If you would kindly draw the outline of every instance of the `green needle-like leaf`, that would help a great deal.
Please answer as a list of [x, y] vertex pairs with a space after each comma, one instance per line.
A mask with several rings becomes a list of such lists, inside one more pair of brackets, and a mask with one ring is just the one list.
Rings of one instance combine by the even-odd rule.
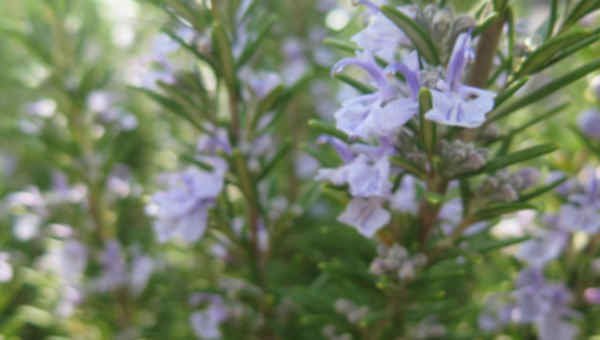
[[515, 203], [510, 203], [502, 204], [494, 206], [478, 211], [475, 215], [475, 220], [478, 221], [488, 220], [499, 217], [505, 214], [511, 213], [523, 210], [536, 210], [536, 207], [530, 204], [521, 202], [517, 202]]
[[547, 41], [530, 55], [521, 66], [515, 77], [518, 78], [538, 72], [544, 69], [544, 66], [559, 52], [583, 39], [587, 38], [590, 34], [589, 32], [575, 31], [576, 32], [571, 32], [560, 35]]
[[375, 92], [375, 89], [369, 85], [365, 84], [350, 77], [342, 74], [337, 74], [336, 73], [335, 78], [349, 85], [354, 88], [358, 91], [364, 94], [367, 94]]
[[393, 22], [409, 37], [420, 54], [426, 59], [428, 63], [435, 65], [439, 65], [441, 62], [437, 51], [433, 42], [428, 34], [416, 23], [410, 18], [403, 13], [392, 6], [388, 5], [385, 5], [380, 8], [381, 12]]
[[557, 79], [529, 94], [508, 104], [507, 105], [496, 110], [490, 115], [490, 119], [485, 123], [488, 124], [499, 119], [501, 119], [529, 105], [547, 97], [562, 88], [576, 81], [594, 71], [600, 68], [600, 58], [599, 58]]
[[341, 40], [333, 38], [327, 38], [323, 40], [324, 44], [337, 49], [354, 54], [356, 50], [360, 49], [356, 44]]
[[542, 195], [553, 190], [568, 180], [567, 176], [560, 179], [555, 181], [548, 185], [535, 189], [532, 191], [528, 193], [520, 195], [519, 200], [521, 202], [526, 202]]
[[600, 0], [580, 0], [578, 3], [567, 17], [564, 22], [561, 28], [561, 32], [565, 30], [573, 25], [582, 18], [591, 12], [600, 8]]
[[542, 144], [512, 153], [505, 156], [499, 157], [490, 161], [485, 167], [485, 172], [492, 173], [509, 166], [518, 163], [533, 159], [549, 153], [553, 152], [557, 150], [557, 146], [553, 144]]
[[239, 69], [245, 65], [259, 49], [263, 41], [269, 34], [273, 25], [276, 21], [275, 17], [272, 16], [264, 20], [265, 22], [259, 31], [255, 40], [247, 44], [238, 59], [236, 63], [236, 69]]
[[345, 133], [326, 123], [316, 120], [312, 119], [308, 121], [308, 126], [312, 129], [318, 132], [338, 138], [347, 143], [351, 142], [349, 136]]

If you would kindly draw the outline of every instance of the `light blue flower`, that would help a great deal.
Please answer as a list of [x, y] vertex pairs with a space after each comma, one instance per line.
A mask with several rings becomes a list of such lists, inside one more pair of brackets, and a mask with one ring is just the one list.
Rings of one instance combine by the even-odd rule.
[[191, 167], [183, 171], [167, 175], [167, 189], [154, 194], [152, 198], [152, 204], [149, 210], [157, 219], [153, 225], [159, 242], [165, 242], [173, 238], [179, 238], [185, 242], [193, 242], [197, 240], [203, 235], [206, 228], [206, 222], [208, 211], [223, 188], [225, 172], [227, 168], [225, 161], [220, 158], [206, 156], [201, 159], [215, 168], [212, 172], [199, 170]]
[[[402, 126], [418, 112], [418, 105], [414, 97], [410, 97], [410, 89], [396, 79], [378, 65], [369, 53], [363, 53], [354, 58], [343, 59], [334, 65], [332, 73], [339, 73], [346, 67], [350, 65], [358, 66], [367, 72], [376, 87], [376, 92], [362, 95], [342, 102], [342, 107], [334, 114], [337, 128], [351, 136], [366, 139], [373, 137], [390, 137], [395, 135]], [[406, 70], [398, 67], [400, 71]]]
[[485, 120], [485, 115], [493, 109], [495, 93], [493, 92], [465, 85], [461, 82], [467, 65], [474, 57], [474, 52], [471, 45], [471, 38], [470, 33], [463, 33], [458, 38], [455, 44], [451, 58], [448, 65], [446, 79], [438, 82], [437, 89], [431, 89], [433, 104], [432, 109], [426, 113], [426, 118], [445, 125], [459, 126], [469, 128], [474, 128], [480, 126]]
[[382, 207], [383, 200], [379, 198], [371, 198], [367, 199], [363, 198], [354, 198], [347, 206], [343, 213], [338, 218], [339, 222], [355, 227], [359, 233], [366, 237], [372, 237], [376, 232], [390, 221], [391, 215], [389, 212]]
[[198, 300], [208, 300], [209, 304], [205, 309], [194, 312], [190, 317], [190, 323], [196, 336], [202, 339], [217, 339], [221, 338], [220, 324], [228, 318], [227, 310], [222, 298], [218, 295], [212, 294], [207, 294], [205, 295], [201, 295]]
[[[380, 12], [376, 5], [368, 1], [362, 0], [358, 2], [369, 7], [371, 13], [367, 27], [352, 37], [351, 41], [355, 42], [359, 47], [388, 62], [393, 60], [398, 49], [403, 46], [411, 46], [411, 41], [393, 22]], [[413, 19], [416, 15], [416, 6], [402, 6], [397, 8], [401, 12]]]

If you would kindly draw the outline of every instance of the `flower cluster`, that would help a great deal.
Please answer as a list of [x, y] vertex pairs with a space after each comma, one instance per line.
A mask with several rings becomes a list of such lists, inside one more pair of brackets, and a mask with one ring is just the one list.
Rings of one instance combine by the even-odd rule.
[[[403, 172], [402, 168], [390, 164], [390, 157], [400, 154], [401, 150], [416, 144], [414, 134], [405, 128], [426, 123], [418, 120], [420, 107], [419, 98], [421, 88], [426, 88], [431, 92], [432, 108], [423, 113], [426, 119], [442, 125], [474, 128], [483, 124], [486, 114], [493, 109], [495, 93], [466, 85], [463, 79], [469, 63], [474, 57], [470, 30], [467, 26], [456, 36], [445, 73], [437, 66], [429, 65], [413, 48], [408, 38], [370, 1], [360, 1], [372, 11], [370, 25], [352, 39], [364, 50], [355, 57], [344, 59], [334, 65], [332, 73], [337, 74], [349, 66], [355, 66], [367, 72], [374, 91], [345, 100], [340, 108], [334, 115], [337, 129], [348, 135], [350, 144], [331, 138], [327, 140], [338, 152], [344, 163], [340, 168], [320, 170], [317, 178], [330, 181], [336, 185], [348, 185], [353, 198], [339, 218], [341, 222], [354, 226], [365, 236], [371, 236], [390, 221], [390, 214], [382, 205], [392, 198], [392, 177]], [[444, 143], [440, 146], [447, 156], [446, 162], [453, 173], [475, 170], [483, 166], [486, 160], [486, 152], [460, 142]], [[426, 18], [435, 16], [430, 13], [426, 15], [415, 7], [400, 7], [400, 11], [411, 17]], [[409, 152], [410, 158], [421, 160], [425, 168], [430, 167], [425, 156], [416, 152]], [[428, 7], [427, 12], [436, 11], [435, 7]], [[463, 169], [454, 169], [457, 162]], [[399, 141], [409, 139], [408, 143]]]

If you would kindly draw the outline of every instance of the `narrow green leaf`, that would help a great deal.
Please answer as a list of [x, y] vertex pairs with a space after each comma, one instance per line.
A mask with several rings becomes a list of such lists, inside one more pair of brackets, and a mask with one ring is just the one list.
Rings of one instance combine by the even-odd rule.
[[471, 251], [481, 254], [489, 253], [488, 252], [504, 248], [524, 242], [531, 239], [531, 236], [524, 236], [520, 237], [511, 238], [500, 240], [494, 240], [487, 242], [480, 242], [474, 243], [472, 247], [469, 247]]
[[546, 33], [545, 38], [548, 39], [552, 37], [554, 30], [555, 25], [558, 15], [558, 0], [551, 0], [550, 15], [549, 19]]
[[600, 28], [591, 32], [589, 36], [561, 50], [556, 56], [546, 63], [543, 67], [544, 69], [549, 67], [563, 60], [582, 49], [587, 47], [596, 42], [600, 39]]
[[561, 28], [561, 32], [565, 30], [576, 23], [582, 18], [593, 11], [600, 8], [600, 0], [580, 0], [578, 4], [574, 7], [570, 14], [566, 18]]
[[499, 157], [492, 160], [485, 166], [484, 171], [490, 173], [496, 172], [496, 171], [504, 168], [514, 164], [530, 160], [555, 151], [557, 150], [557, 146], [553, 144], [542, 144], [512, 153], [505, 156]]
[[199, 167], [204, 170], [211, 172], [215, 169], [214, 168], [213, 166], [207, 163], [201, 161], [190, 155], [185, 154], [180, 156], [181, 159], [186, 162], [189, 163], [193, 164]]
[[430, 91], [426, 88], [422, 88], [419, 93], [419, 113], [421, 129], [421, 134], [422, 142], [430, 159], [433, 154], [435, 150], [436, 134], [436, 126], [434, 122], [427, 119], [425, 119], [425, 115], [432, 107], [432, 96]]
[[217, 55], [218, 55], [222, 72], [226, 83], [230, 91], [237, 94], [237, 88], [234, 62], [231, 47], [231, 43], [223, 27], [220, 23], [216, 22], [213, 25], [213, 46]]
[[199, 59], [207, 63], [213, 70], [213, 71], [217, 70], [217, 65], [213, 59], [208, 56], [204, 55], [198, 51], [195, 47], [189, 44], [176, 34], [166, 29], [162, 31], [169, 36], [173, 40], [177, 42], [185, 49], [190, 52]]
[[279, 100], [284, 94], [286, 89], [283, 85], [280, 85], [275, 88], [266, 96], [259, 102], [250, 124], [250, 131], [254, 131], [256, 128], [260, 120], [264, 115], [266, 113], [275, 108]]
[[574, 126], [570, 126], [571, 131], [575, 134], [582, 143], [592, 152], [596, 155], [596, 157], [600, 158], [600, 147], [598, 146], [590, 140], [590, 138], [586, 136], [582, 133], [578, 127]]
[[325, 157], [319, 153], [316, 152], [315, 149], [307, 145], [301, 145], [300, 148], [303, 151], [307, 153], [314, 158], [320, 163], [322, 167], [328, 168], [335, 167], [336, 165], [335, 161], [326, 157]]
[[257, 177], [257, 182], [258, 182], [265, 178], [277, 165], [281, 160], [287, 156], [292, 148], [292, 143], [290, 139], [285, 140], [283, 144], [276, 153], [270, 161], [264, 166], [262, 170]]
[[553, 108], [546, 112], [531, 119], [525, 123], [518, 127], [510, 131], [508, 135], [511, 136], [515, 136], [521, 132], [538, 123], [545, 121], [555, 115], [563, 111], [570, 104], [564, 103]]
[[506, 13], [506, 20], [508, 28], [508, 33], [507, 37], [508, 43], [508, 53], [506, 62], [506, 66], [508, 74], [512, 75], [513, 71], [514, 61], [515, 42], [516, 38], [515, 15], [512, 6], [508, 6]]
[[513, 85], [506, 89], [496, 96], [495, 101], [495, 107], [498, 107], [503, 103], [510, 98], [518, 91], [527, 83], [529, 79], [528, 77], [525, 77], [515, 82]]
[[271, 17], [266, 18], [264, 24], [260, 29], [255, 40], [247, 44], [241, 54], [236, 63], [236, 69], [239, 69], [245, 65], [259, 49], [263, 41], [268, 35], [270, 32], [272, 27], [276, 20], [274, 16], [269, 16]]
[[394, 7], [389, 5], [385, 5], [380, 8], [381, 12], [399, 27], [411, 40], [416, 48], [429, 64], [436, 65], [441, 64], [440, 59], [434, 44], [428, 34], [416, 23], [410, 18]]
[[308, 123], [308, 127], [318, 132], [338, 138], [347, 143], [351, 142], [349, 136], [345, 133], [326, 123], [314, 119], [310, 119]]
[[552, 94], [558, 90], [576, 81], [594, 71], [600, 68], [600, 57], [591, 62], [557, 79], [529, 94], [496, 110], [490, 116], [491, 118], [485, 123], [487, 124], [507, 116], [515, 112]]
[[527, 58], [520, 68], [515, 77], [518, 78], [538, 72], [544, 69], [544, 66], [558, 53], [568, 47], [589, 36], [590, 32], [577, 31], [562, 34], [547, 41], [539, 47], [530, 55]]
[[356, 44], [341, 40], [333, 38], [327, 38], [322, 42], [326, 45], [333, 47], [342, 51], [348, 52], [354, 54], [356, 50], [360, 50], [360, 49]]
[[278, 108], [272, 118], [268, 125], [261, 129], [256, 133], [259, 135], [264, 133], [276, 127], [279, 120], [283, 116], [286, 111], [287, 106], [295, 96], [303, 91], [311, 82], [311, 81], [315, 76], [313, 72], [307, 72], [302, 78], [292, 85], [279, 97], [277, 101], [273, 106]]
[[239, 179], [240, 184], [240, 188], [247, 200], [251, 202], [255, 202], [256, 197], [256, 193], [254, 189], [252, 177], [247, 167], [247, 161], [242, 152], [238, 149], [234, 149], [232, 153], [237, 175]]
[[350, 199], [348, 195], [345, 191], [335, 187], [329, 184], [323, 184], [321, 187], [321, 192], [328, 197], [341, 205], [346, 205]]
[[162, 95], [150, 90], [143, 88], [135, 87], [131, 87], [134, 89], [146, 95], [154, 100], [168, 110], [173, 113], [184, 119], [190, 123], [199, 130], [205, 132], [206, 131], [202, 125], [197, 122], [192, 118], [188, 114], [181, 105], [174, 101]]
[[562, 178], [560, 179], [555, 181], [550, 184], [536, 189], [528, 193], [520, 195], [519, 200], [521, 202], [526, 202], [542, 195], [553, 190], [568, 180], [567, 176]]
[[420, 178], [424, 178], [424, 171], [412, 162], [401, 157], [397, 156], [391, 156], [390, 159], [391, 164], [400, 167], [414, 175]]
[[472, 192], [469, 180], [467, 179], [463, 179], [459, 180], [459, 185], [460, 193], [463, 209], [463, 218], [469, 214], [470, 203], [473, 195]]
[[530, 204], [521, 202], [514, 203], [510, 203], [502, 204], [483, 209], [477, 212], [474, 217], [476, 221], [488, 220], [499, 217], [505, 214], [511, 213], [523, 210], [536, 210], [536, 207]]
[[342, 74], [337, 74], [336, 73], [335, 78], [347, 84], [364, 94], [367, 94], [375, 92], [375, 89], [369, 85], [365, 84], [350, 77]]

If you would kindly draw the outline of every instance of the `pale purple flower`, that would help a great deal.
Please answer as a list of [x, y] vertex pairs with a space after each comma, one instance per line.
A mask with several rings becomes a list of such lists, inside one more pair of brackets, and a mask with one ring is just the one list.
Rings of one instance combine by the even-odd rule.
[[59, 273], [64, 280], [68, 282], [75, 282], [80, 280], [87, 265], [87, 259], [88, 251], [86, 246], [80, 242], [75, 240], [69, 240], [64, 242], [59, 251], [58, 268]]
[[203, 153], [211, 155], [216, 155], [220, 152], [223, 152], [227, 154], [231, 154], [232, 148], [230, 144], [228, 135], [226, 130], [222, 128], [217, 128], [209, 127], [213, 131], [213, 135], [204, 135], [197, 140], [196, 149], [199, 153]]
[[111, 240], [106, 244], [102, 254], [100, 262], [101, 262], [103, 269], [101, 276], [95, 283], [96, 289], [101, 292], [105, 292], [113, 290], [125, 284], [127, 279], [127, 272], [125, 260], [122, 253], [120, 244], [115, 240]]
[[419, 182], [414, 176], [408, 175], [404, 175], [400, 187], [394, 193], [390, 199], [390, 205], [391, 209], [397, 211], [405, 213], [416, 214], [418, 210], [419, 200], [418, 202], [416, 187]]
[[168, 186], [167, 190], [159, 192], [153, 195], [152, 199], [154, 211], [150, 211], [157, 219], [154, 226], [159, 242], [165, 242], [173, 238], [178, 237], [185, 242], [193, 242], [197, 240], [203, 235], [206, 228], [206, 222], [208, 211], [223, 188], [225, 172], [227, 168], [225, 161], [220, 158], [206, 156], [202, 160], [214, 167], [212, 172], [199, 170], [191, 167], [181, 172], [170, 174], [167, 179]]
[[195, 334], [197, 336], [202, 339], [217, 339], [221, 337], [220, 324], [227, 319], [227, 311], [222, 299], [218, 296], [214, 295], [209, 305], [206, 309], [194, 312], [190, 317], [190, 323]]
[[8, 195], [6, 201], [9, 208], [26, 207], [34, 210], [37, 212], [43, 211], [47, 203], [42, 194], [37, 187], [31, 186], [26, 189], [22, 191], [16, 192]]
[[60, 243], [49, 249], [48, 253], [42, 258], [41, 265], [42, 268], [57, 275], [60, 285], [59, 290], [60, 300], [56, 308], [57, 313], [63, 317], [68, 317], [74, 312], [75, 308], [82, 300], [84, 296], [83, 290], [81, 286], [84, 272], [87, 265], [87, 261], [88, 251], [86, 246], [78, 241], [70, 239]]
[[29, 104], [27, 104], [25, 108], [26, 112], [32, 115], [41, 117], [46, 118], [51, 117], [55, 113], [57, 106], [56, 102], [52, 99], [48, 98], [44, 98]]
[[90, 93], [87, 98], [86, 102], [87, 106], [90, 111], [99, 113], [107, 111], [117, 100], [117, 96], [113, 93], [106, 91], [101, 90], [97, 90]]
[[479, 316], [478, 321], [479, 328], [485, 331], [491, 332], [492, 331], [496, 331], [503, 327], [507, 324], [511, 322], [511, 314], [514, 309], [506, 295], [501, 293], [496, 293], [485, 300], [485, 308]]
[[474, 57], [474, 52], [471, 45], [471, 32], [460, 34], [457, 40], [450, 60], [447, 69], [446, 79], [438, 82], [437, 89], [431, 89], [433, 104], [432, 109], [426, 113], [426, 118], [437, 122], [446, 125], [460, 126], [468, 128], [472, 128], [480, 126], [485, 120], [485, 115], [493, 109], [495, 93], [485, 90], [465, 85], [461, 82], [467, 65]]
[[378, 230], [389, 222], [391, 218], [391, 214], [382, 207], [383, 200], [376, 198], [364, 199], [366, 198], [354, 198], [347, 206], [343, 213], [338, 218], [339, 222], [355, 227], [359, 233], [366, 237], [372, 237]]
[[565, 320], [561, 312], [562, 311], [552, 311], [545, 315], [541, 320], [537, 322], [538, 331], [540, 340], [573, 340], [577, 338], [578, 330], [575, 325]]
[[131, 192], [132, 186], [132, 178], [130, 170], [126, 165], [120, 164], [115, 166], [115, 167], [109, 176], [107, 180], [107, 185], [109, 192], [113, 193], [119, 197], [124, 197], [128, 196]]
[[600, 215], [597, 208], [592, 206], [583, 206], [577, 207], [570, 204], [565, 204], [560, 208], [559, 215], [559, 227], [564, 230], [572, 232], [581, 231], [592, 234], [600, 230]]
[[[457, 198], [444, 203], [439, 213], [438, 218], [441, 222], [440, 223], [441, 228], [444, 233], [449, 234], [453, 232], [455, 228], [459, 225], [462, 220], [463, 214], [463, 206], [462, 202], [460, 198]], [[489, 225], [488, 222], [483, 221], [472, 224], [466, 228], [463, 234], [466, 235], [471, 235], [476, 233], [484, 229]]]
[[389, 70], [385, 71], [376, 63], [371, 55], [367, 53], [363, 53], [354, 58], [343, 59], [334, 65], [332, 73], [340, 73], [346, 66], [355, 65], [365, 70], [373, 81], [377, 88], [376, 93], [366, 94], [344, 101], [341, 108], [334, 114], [337, 128], [351, 136], [367, 139], [373, 137], [391, 137], [408, 121], [418, 112], [415, 89], [413, 83], [409, 82], [410, 89], [389, 74], [398, 71], [402, 72], [407, 79], [419, 79], [414, 74], [419, 71], [399, 63], [394, 64]]
[[311, 177], [316, 173], [318, 169], [320, 164], [316, 159], [305, 152], [301, 152], [295, 159], [295, 172], [298, 177], [305, 179]]
[[568, 196], [568, 200], [579, 206], [600, 209], [600, 179], [598, 176], [596, 168], [590, 166], [585, 169], [582, 172], [585, 178], [585, 182], [581, 183], [582, 185], [581, 190], [573, 192], [572, 194]]
[[525, 242], [519, 245], [518, 251], [515, 255], [519, 260], [526, 262], [530, 267], [541, 268], [548, 262], [558, 257], [566, 245], [569, 239], [569, 233], [558, 230], [554, 231], [553, 230], [544, 232], [543, 236]]
[[13, 268], [9, 261], [10, 257], [9, 253], [5, 252], [0, 252], [0, 282], [7, 282], [12, 280], [13, 276]]
[[390, 165], [388, 157], [383, 157], [375, 162], [370, 161], [367, 156], [361, 154], [349, 163], [341, 167], [333, 169], [320, 169], [316, 178], [318, 180], [323, 180], [327, 179], [336, 185], [342, 185], [347, 183], [350, 187], [350, 192], [352, 196], [359, 197], [386, 197], [391, 193], [390, 170]]
[[129, 285], [134, 294], [137, 295], [141, 293], [147, 285], [148, 281], [155, 269], [157, 263], [153, 259], [148, 256], [142, 255], [136, 256], [131, 264], [130, 274], [129, 275]]
[[281, 76], [274, 72], [263, 71], [257, 72], [254, 71], [249, 68], [244, 68], [240, 73], [239, 77], [247, 84], [248, 84], [253, 93], [260, 99], [264, 98], [266, 96], [274, 89], [282, 83]]
[[42, 222], [42, 217], [36, 214], [26, 213], [27, 214], [18, 215], [16, 218], [15, 223], [13, 227], [13, 233], [16, 238], [21, 241], [27, 241], [32, 239], [38, 235], [40, 226]]
[[152, 42], [151, 51], [152, 59], [157, 62], [165, 62], [169, 54], [174, 52], [179, 49], [180, 46], [178, 42], [172, 39], [171, 37], [164, 33], [161, 33], [156, 36]]
[[590, 82], [590, 86], [596, 99], [599, 100], [600, 98], [600, 76], [596, 76], [592, 78]]
[[586, 301], [590, 304], [600, 304], [600, 288], [587, 288], [584, 292], [584, 297]]
[[[360, 2], [364, 4], [373, 12], [369, 19], [369, 23], [367, 27], [352, 37], [351, 40], [357, 44], [361, 48], [389, 62], [393, 61], [399, 47], [406, 46], [411, 46], [411, 41], [393, 22], [380, 12], [375, 4], [365, 1]], [[412, 19], [416, 16], [416, 6], [403, 6], [396, 8]]]
[[17, 161], [16, 157], [8, 153], [3, 152], [5, 151], [0, 151], [0, 176], [4, 176], [5, 178], [9, 177], [14, 174], [15, 169], [16, 171], [17, 165]]
[[581, 131], [587, 136], [596, 139], [600, 139], [600, 112], [594, 109], [590, 109], [582, 112], [577, 119], [577, 123]]
[[419, 182], [414, 176], [408, 175], [404, 175], [400, 187], [394, 193], [390, 199], [390, 205], [391, 209], [396, 211], [405, 213], [416, 214], [419, 206], [419, 202], [417, 198], [417, 194], [416, 187]]
[[577, 328], [572, 324], [567, 321], [567, 319], [577, 315], [574, 311], [567, 306], [571, 301], [571, 295], [565, 286], [561, 284], [556, 284], [545, 281], [541, 268], [527, 268], [520, 273], [517, 282], [517, 289], [513, 294], [517, 301], [515, 309], [511, 314], [513, 321], [519, 323], [532, 323], [537, 325], [539, 336], [541, 340], [569, 340], [574, 339], [577, 333]]
[[133, 114], [129, 113], [124, 114], [119, 120], [119, 126], [122, 130], [126, 131], [130, 131], [135, 129], [138, 125], [138, 121], [137, 117]]

